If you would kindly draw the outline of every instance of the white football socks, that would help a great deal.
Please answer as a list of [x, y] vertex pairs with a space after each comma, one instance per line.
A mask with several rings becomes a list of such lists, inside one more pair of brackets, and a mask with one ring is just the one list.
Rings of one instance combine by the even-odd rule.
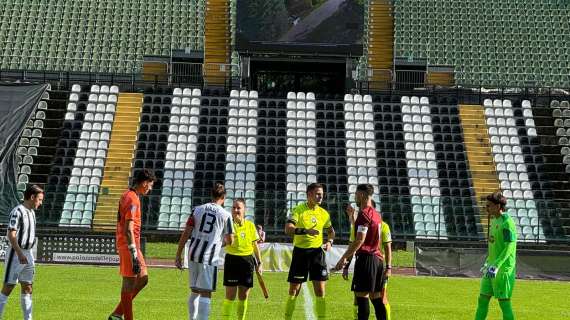
[[200, 297], [199, 299], [198, 316], [197, 320], [207, 320], [209, 319], [210, 305], [210, 298], [204, 297]]
[[27, 320], [32, 320], [32, 295], [30, 294], [21, 294], [21, 306], [24, 318], [22, 319]]
[[8, 298], [9, 297], [1, 293], [0, 294], [0, 319], [2, 319], [5, 305], [6, 305]]
[[188, 302], [189, 320], [196, 320], [197, 318], [199, 303], [199, 294], [195, 293], [192, 292], [189, 297]]

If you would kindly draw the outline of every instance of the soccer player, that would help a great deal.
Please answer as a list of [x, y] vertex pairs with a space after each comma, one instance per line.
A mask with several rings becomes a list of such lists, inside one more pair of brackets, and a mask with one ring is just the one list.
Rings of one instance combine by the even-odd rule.
[[[381, 291], [381, 297], [386, 309], [386, 319], [390, 320], [391, 316], [390, 305], [387, 298], [387, 281], [389, 276], [391, 276], [391, 259], [392, 255], [391, 246], [392, 239], [391, 238], [391, 232], [388, 224], [382, 221], [381, 224], [381, 240], [379, 246], [382, 255], [386, 261], [386, 268], [384, 272], [385, 282], [384, 280], [384, 285]], [[354, 225], [356, 218], [357, 220], [356, 212], [353, 207], [347, 204], [345, 208], [345, 212], [349, 220], [351, 228], [350, 231], [350, 242], [354, 241]], [[350, 258], [345, 266], [342, 273], [343, 279], [348, 280], [348, 273], [351, 260]], [[354, 298], [354, 306], [353, 319], [358, 320], [358, 307], [356, 297]], [[376, 208], [375, 200], [371, 200], [372, 207]]]
[[209, 203], [196, 207], [186, 223], [186, 227], [179, 240], [175, 263], [178, 268], [182, 269], [182, 253], [186, 243], [190, 237], [189, 251], [187, 252], [191, 294], [188, 301], [189, 320], [207, 320], [209, 317], [211, 297], [211, 293], [216, 290], [217, 270], [220, 252], [222, 245], [232, 245], [234, 238], [233, 224], [231, 214], [223, 208], [226, 192], [223, 184], [215, 182], [211, 193], [213, 201]]
[[35, 211], [43, 204], [44, 192], [38, 185], [32, 185], [27, 187], [24, 193], [24, 200], [22, 204], [15, 207], [9, 214], [7, 237], [9, 241], [9, 247], [6, 254], [6, 259], [4, 281], [3, 287], [0, 296], [0, 319], [2, 319], [4, 308], [7, 302], [9, 296], [17, 283], [21, 283], [21, 292], [20, 301], [24, 320], [32, 320], [32, 285], [35, 272], [35, 265], [32, 250], [36, 242], [35, 236], [36, 222]]
[[123, 193], [119, 202], [116, 232], [116, 245], [119, 256], [120, 272], [122, 279], [121, 299], [119, 303], [108, 319], [110, 320], [121, 319], [123, 315], [125, 320], [133, 320], [133, 315], [132, 302], [139, 292], [145, 287], [148, 282], [148, 275], [145, 261], [142, 253], [140, 244], [141, 226], [141, 209], [140, 196], [148, 194], [152, 189], [156, 178], [153, 172], [146, 169], [137, 172], [133, 182], [133, 186]]
[[237, 319], [244, 320], [247, 312], [248, 301], [248, 297], [250, 290], [253, 286], [254, 269], [262, 273], [261, 258], [259, 249], [257, 244], [260, 239], [255, 226], [252, 222], [245, 219], [245, 200], [240, 198], [233, 200], [232, 212], [235, 240], [233, 244], [225, 247], [226, 254], [224, 264], [224, 285], [226, 288], [226, 297], [223, 303], [222, 312], [222, 319], [236, 319], [234, 308], [236, 296], [238, 296], [237, 311]]
[[351, 258], [356, 254], [356, 259], [352, 285], [352, 290], [356, 297], [358, 308], [358, 320], [368, 319], [370, 312], [368, 299], [370, 299], [374, 307], [377, 319], [386, 319], [386, 309], [381, 296], [381, 292], [384, 285], [384, 279], [382, 257], [379, 249], [381, 218], [379, 214], [372, 205], [372, 197], [374, 190], [373, 186], [369, 184], [361, 184], [357, 186], [355, 198], [357, 204], [360, 210], [355, 222], [355, 240], [351, 242], [347, 250], [339, 260], [335, 267], [336, 271], [342, 269]]
[[[293, 242], [294, 246], [288, 278], [290, 285], [285, 308], [285, 319], [292, 319], [295, 304], [301, 288], [302, 283], [307, 281], [307, 275], [313, 283], [314, 292], [316, 297], [316, 311], [318, 319], [326, 319], [325, 286], [328, 276], [328, 269], [326, 263], [325, 251], [329, 251], [335, 239], [335, 233], [331, 223], [329, 213], [320, 206], [324, 196], [323, 184], [313, 183], [307, 187], [307, 201], [300, 204], [293, 209], [285, 227], [285, 233], [294, 237]], [[328, 241], [323, 245], [323, 230], [327, 231]]]
[[490, 300], [493, 296], [498, 299], [499, 305], [502, 311], [504, 320], [511, 320], [515, 319], [512, 308], [511, 301], [515, 280], [516, 272], [516, 244], [517, 238], [515, 225], [513, 220], [506, 212], [507, 199], [503, 196], [501, 192], [495, 192], [486, 197], [487, 202], [486, 205], [487, 212], [490, 217], [490, 225], [488, 237], [488, 256], [484, 265], [481, 270], [483, 274], [475, 319], [480, 320], [486, 319], [489, 307]]
[[262, 225], [258, 224], [256, 227], [259, 237], [259, 239], [258, 243], [262, 243], [265, 242], [265, 232]]

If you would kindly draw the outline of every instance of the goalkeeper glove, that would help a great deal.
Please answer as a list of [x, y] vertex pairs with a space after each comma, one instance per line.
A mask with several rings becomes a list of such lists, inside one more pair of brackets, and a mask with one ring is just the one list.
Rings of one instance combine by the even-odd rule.
[[132, 269], [133, 273], [138, 275], [139, 274], [141, 270], [140, 265], [137, 254], [137, 249], [135, 244], [131, 244], [130, 246], [129, 244], [130, 255], [131, 253]]
[[499, 269], [495, 266], [489, 266], [487, 270], [487, 277], [491, 278], [495, 278]]
[[480, 269], [480, 271], [482, 275], [486, 275], [487, 271], [489, 267], [488, 263], [486, 261], [483, 266]]

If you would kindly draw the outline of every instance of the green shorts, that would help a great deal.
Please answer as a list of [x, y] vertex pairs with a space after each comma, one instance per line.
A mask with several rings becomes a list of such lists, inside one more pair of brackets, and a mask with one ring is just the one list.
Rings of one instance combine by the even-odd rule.
[[499, 272], [495, 278], [490, 278], [484, 275], [481, 281], [480, 294], [483, 295], [492, 296], [498, 299], [511, 299], [513, 291], [515, 282], [515, 273], [511, 272], [509, 273]]

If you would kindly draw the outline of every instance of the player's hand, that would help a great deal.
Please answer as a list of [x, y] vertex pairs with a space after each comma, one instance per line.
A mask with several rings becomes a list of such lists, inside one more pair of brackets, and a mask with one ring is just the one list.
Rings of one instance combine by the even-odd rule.
[[141, 272], [141, 271], [140, 263], [137, 257], [132, 257], [132, 272], [137, 275]]
[[390, 269], [386, 268], [384, 272], [384, 275], [386, 279], [390, 277], [391, 277], [392, 273], [391, 272], [391, 267]]
[[257, 264], [256, 268], [256, 272], [260, 274], [264, 273], [263, 272], [263, 268], [260, 262], [259, 264]]
[[132, 245], [129, 245], [130, 255], [131, 253], [132, 271], [133, 273], [138, 275], [140, 272], [141, 271], [140, 262], [138, 258], [138, 252], [136, 247], [133, 243]]
[[182, 260], [180, 255], [177, 255], [175, 259], [175, 264], [176, 268], [180, 269], [181, 270], [183, 266], [182, 265]]
[[323, 250], [328, 252], [331, 249], [332, 245], [330, 242], [331, 241], [327, 241], [323, 246]]
[[493, 266], [489, 266], [486, 273], [487, 277], [491, 278], [495, 278], [497, 274], [499, 269], [497, 267]]
[[311, 228], [312, 229], [306, 229], [306, 231], [307, 235], [314, 236], [315, 236], [319, 235], [319, 231], [315, 229]]
[[347, 259], [345, 257], [341, 257], [333, 269], [334, 271], [338, 271], [342, 269], [343, 269], [347, 262]]
[[480, 271], [482, 275], [486, 275], [489, 265], [486, 262], [480, 269]]
[[17, 253], [18, 257], [19, 263], [23, 265], [27, 265], [28, 264], [28, 260], [26, 256], [22, 253]]
[[342, 277], [344, 280], [348, 280], [349, 278], [349, 269], [345, 267], [344, 269], [343, 267], [342, 273]]

